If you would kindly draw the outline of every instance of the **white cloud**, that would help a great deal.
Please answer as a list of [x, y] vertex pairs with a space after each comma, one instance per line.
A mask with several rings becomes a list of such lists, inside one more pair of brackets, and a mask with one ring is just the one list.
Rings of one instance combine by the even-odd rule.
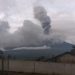
[[52, 28], [57, 30], [61, 32], [62, 35], [62, 32], [65, 36], [66, 34], [67, 39], [73, 42], [75, 36], [74, 32], [75, 34], [75, 0], [0, 0], [0, 19], [2, 18], [3, 20], [4, 15], [8, 15], [6, 17], [8, 18], [5, 18], [9, 21], [11, 28], [10, 30], [11, 32], [15, 30], [20, 26], [22, 26], [23, 21], [24, 19], [28, 19], [33, 20], [33, 12], [32, 7], [37, 4], [38, 5], [42, 5], [47, 9], [48, 13], [48, 14], [51, 18], [52, 22]]

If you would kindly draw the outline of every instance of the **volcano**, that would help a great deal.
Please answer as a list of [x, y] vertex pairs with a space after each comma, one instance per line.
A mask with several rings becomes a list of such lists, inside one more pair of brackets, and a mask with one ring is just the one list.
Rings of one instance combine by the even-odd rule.
[[48, 58], [52, 58], [50, 57], [56, 56], [65, 52], [70, 52], [72, 49], [73, 45], [69, 43], [65, 42], [64, 42], [60, 44], [59, 43], [57, 44], [51, 44], [50, 42], [50, 47], [48, 46], [34, 47], [20, 47], [12, 49], [9, 50], [9, 49], [5, 51], [5, 55], [9, 55], [8, 54], [12, 57], [10, 58], [23, 59], [32, 59], [30, 60], [35, 59], [36, 59], [43, 56], [43, 57]]

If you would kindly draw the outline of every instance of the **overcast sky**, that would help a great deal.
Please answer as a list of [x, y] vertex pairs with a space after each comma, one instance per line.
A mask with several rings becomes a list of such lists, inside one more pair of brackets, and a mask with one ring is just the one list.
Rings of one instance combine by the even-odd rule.
[[49, 16], [50, 16], [52, 23], [51, 21], [52, 29], [58, 32], [60, 32], [60, 33], [65, 35], [67, 39], [66, 39], [67, 41], [75, 44], [75, 0], [0, 0], [0, 19], [3, 20], [7, 20], [9, 23], [11, 27], [10, 32], [11, 32], [15, 31], [18, 27], [22, 26], [23, 20], [27, 19], [31, 20], [36, 23], [36, 20], [34, 20], [33, 11], [33, 7], [36, 5], [41, 5], [45, 7], [45, 10], [46, 8]]

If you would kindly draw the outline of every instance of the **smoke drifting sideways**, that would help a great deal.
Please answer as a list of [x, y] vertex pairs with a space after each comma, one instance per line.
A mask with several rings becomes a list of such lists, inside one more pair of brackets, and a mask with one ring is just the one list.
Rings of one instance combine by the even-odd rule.
[[49, 34], [51, 26], [50, 27], [51, 21], [48, 15], [47, 14], [47, 13], [44, 7], [40, 6], [35, 6], [34, 9], [34, 14], [35, 18], [41, 22], [42, 26], [42, 27], [44, 30], [44, 34]]

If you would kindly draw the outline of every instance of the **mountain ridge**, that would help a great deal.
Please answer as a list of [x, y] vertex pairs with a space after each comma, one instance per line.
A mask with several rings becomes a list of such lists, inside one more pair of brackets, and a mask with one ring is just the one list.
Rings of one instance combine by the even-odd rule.
[[[37, 47], [37, 49], [36, 51], [36, 47], [34, 47], [27, 49], [27, 47], [24, 49], [23, 50], [20, 46], [20, 50], [19, 48], [15, 48], [15, 51], [14, 49], [8, 50], [5, 51], [5, 55], [9, 55], [12, 57], [10, 58], [23, 59], [36, 59], [43, 56], [43, 57], [48, 58], [52, 58], [50, 57], [56, 56], [65, 52], [70, 52], [72, 49], [74, 45], [64, 42], [60, 44], [53, 44], [51, 45], [50, 43], [50, 47], [46, 47], [40, 46], [42, 47]], [[33, 50], [33, 48], [34, 48], [34, 49]]]

